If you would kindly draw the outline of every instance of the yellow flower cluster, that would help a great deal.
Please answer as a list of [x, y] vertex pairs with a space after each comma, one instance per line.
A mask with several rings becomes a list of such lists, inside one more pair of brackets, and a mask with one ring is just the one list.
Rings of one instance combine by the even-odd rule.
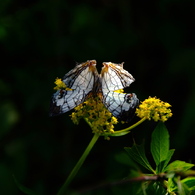
[[100, 100], [99, 97], [89, 97], [86, 101], [75, 108], [75, 112], [72, 113], [71, 116], [72, 121], [76, 124], [78, 124], [81, 118], [84, 118], [88, 124], [89, 124], [92, 129], [92, 132], [95, 133], [101, 134], [108, 133], [114, 133], [114, 125], [118, 123], [117, 118], [113, 117], [111, 113], [107, 110]]
[[[114, 125], [118, 123], [118, 122], [117, 118], [113, 117], [111, 113], [107, 110], [101, 101], [99, 97], [93, 97], [91, 96], [83, 103], [79, 105], [74, 109], [75, 111], [76, 112], [72, 112], [71, 117], [72, 121], [76, 124], [78, 124], [81, 118], [84, 118], [91, 127], [93, 132], [96, 133], [102, 134], [103, 133], [113, 133], [114, 131]], [[62, 79], [56, 78], [54, 90], [64, 89], [67, 90], [73, 90], [69, 88], [67, 88], [66, 84], [61, 80]]]
[[143, 101], [136, 110], [136, 112], [137, 116], [141, 118], [145, 118], [149, 120], [153, 119], [155, 121], [160, 121], [164, 122], [169, 119], [172, 115], [171, 110], [172, 109], [168, 108], [172, 106], [168, 103], [164, 102], [159, 99], [155, 97], [149, 97], [149, 98]]
[[69, 88], [68, 89], [66, 85], [61, 79], [57, 78], [56, 79], [54, 83], [57, 85], [54, 87], [54, 90], [64, 89], [69, 90], [73, 90]]

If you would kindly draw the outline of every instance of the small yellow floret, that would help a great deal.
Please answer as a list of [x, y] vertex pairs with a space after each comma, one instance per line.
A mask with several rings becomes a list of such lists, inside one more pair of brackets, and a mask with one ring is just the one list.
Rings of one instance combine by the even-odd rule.
[[54, 87], [54, 90], [64, 89], [67, 90], [73, 90], [69, 88], [66, 86], [66, 85], [61, 79], [57, 78], [56, 79], [54, 83], [57, 85]]
[[172, 115], [171, 110], [172, 109], [168, 108], [172, 106], [169, 103], [161, 101], [161, 100], [155, 97], [149, 97], [149, 98], [143, 101], [136, 110], [136, 112], [137, 116], [141, 118], [145, 118], [149, 120], [153, 119], [155, 121], [160, 121], [164, 122], [169, 119]]
[[115, 90], [114, 92], [120, 93], [124, 93], [124, 90], [122, 89], [118, 89], [120, 90]]

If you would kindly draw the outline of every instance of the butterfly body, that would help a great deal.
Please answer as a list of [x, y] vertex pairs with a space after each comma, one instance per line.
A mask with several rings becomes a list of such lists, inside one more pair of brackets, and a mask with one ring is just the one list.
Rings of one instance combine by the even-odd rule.
[[134, 114], [136, 108], [139, 103], [137, 96], [133, 93], [129, 94], [115, 92], [119, 90], [129, 86], [135, 80], [131, 74], [127, 71], [123, 69], [123, 63], [119, 64], [115, 64], [110, 62], [104, 62], [102, 70], [99, 75], [96, 68], [96, 60], [89, 60], [86, 62], [78, 65], [64, 76], [62, 80], [65, 84], [69, 90], [65, 89], [60, 89], [53, 95], [50, 108], [50, 116], [62, 114], [72, 109], [82, 103], [91, 95], [95, 97], [99, 97], [107, 109], [117, 118], [127, 122], [131, 119]]

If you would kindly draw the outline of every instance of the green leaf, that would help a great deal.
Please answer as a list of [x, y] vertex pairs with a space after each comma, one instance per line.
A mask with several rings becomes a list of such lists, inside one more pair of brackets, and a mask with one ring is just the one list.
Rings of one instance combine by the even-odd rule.
[[157, 173], [164, 172], [165, 169], [171, 158], [174, 153], [175, 149], [170, 149], [172, 150], [169, 150], [167, 157], [167, 159], [161, 162], [160, 163], [157, 167], [156, 173], [157, 171]]
[[167, 189], [169, 192], [173, 192], [177, 191], [177, 182], [175, 181], [174, 174], [172, 176], [174, 177], [170, 177], [168, 178]]
[[[175, 149], [171, 149], [168, 151], [167, 158], [168, 159], [166, 159], [163, 167], [165, 168], [171, 159], [171, 158], [175, 151]], [[163, 168], [162, 173], [164, 170]]]
[[177, 194], [184, 195], [192, 194], [190, 193], [193, 189], [193, 186], [195, 181], [193, 180], [195, 179], [192, 179], [193, 181], [188, 180], [188, 178], [181, 180], [180, 179], [180, 178], [176, 176], [176, 177], [175, 176], [168, 178], [168, 184], [167, 188], [169, 192], [177, 192]]
[[195, 190], [195, 177], [188, 177], [184, 179], [181, 181], [181, 182], [186, 185], [189, 189], [190, 190]]
[[154, 172], [153, 173], [155, 172], [148, 161], [146, 157], [144, 148], [144, 144], [140, 145], [134, 144], [131, 148], [129, 147], [125, 147], [125, 149], [130, 157], [135, 161], [140, 164], [144, 167], [150, 171]]
[[165, 171], [186, 171], [193, 167], [194, 165], [195, 164], [187, 163], [184, 161], [177, 160], [173, 162], [168, 165], [165, 169]]
[[182, 180], [178, 180], [177, 183], [177, 190], [178, 188], [177, 193], [180, 195], [189, 195], [190, 194], [190, 190], [189, 189], [185, 184], [180, 181]]
[[21, 191], [27, 195], [38, 195], [30, 189], [26, 187], [19, 183], [15, 176], [13, 176], [15, 182], [17, 186]]
[[167, 129], [164, 123], [158, 123], [158, 124], [152, 134], [151, 147], [151, 152], [157, 167], [158, 167], [158, 171], [157, 173], [161, 172], [163, 170], [166, 163], [162, 163], [162, 162], [167, 160], [168, 155], [172, 155], [169, 152], [169, 134]]

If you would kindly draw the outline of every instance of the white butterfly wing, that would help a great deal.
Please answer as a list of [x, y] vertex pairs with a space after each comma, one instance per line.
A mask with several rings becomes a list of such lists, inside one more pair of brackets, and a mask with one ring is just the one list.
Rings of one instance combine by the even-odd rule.
[[95, 65], [96, 67], [96, 62], [95, 60], [91, 60], [84, 63], [78, 65], [73, 69], [66, 74], [63, 78], [63, 81], [69, 89], [65, 90], [59, 90], [53, 95], [50, 106], [50, 116], [52, 116], [62, 114], [72, 109], [85, 101], [89, 93], [93, 91], [96, 84], [98, 77], [97, 71]]
[[66, 85], [69, 88], [73, 89], [77, 89], [78, 88], [86, 91], [90, 91], [93, 89], [94, 85], [98, 77], [98, 75], [95, 65], [96, 67], [96, 61], [94, 60], [88, 60], [87, 62], [77, 65], [75, 68], [70, 71], [63, 77], [63, 81]]
[[107, 109], [117, 118], [123, 121], [128, 122], [131, 120], [135, 113], [136, 107], [138, 106], [139, 102], [138, 98], [137, 97], [134, 93], [130, 94], [119, 93], [115, 92], [107, 92], [103, 97], [103, 102]]
[[85, 101], [87, 94], [84, 90], [78, 90], [79, 89], [75, 90], [69, 91], [65, 90], [59, 90], [53, 95], [50, 107], [50, 116], [53, 116], [65, 113], [74, 108]]
[[102, 68], [101, 75], [102, 94], [103, 98], [102, 100], [107, 109], [117, 118], [123, 121], [129, 122], [134, 115], [137, 105], [138, 107], [139, 101], [137, 97], [134, 93], [130, 94], [120, 93], [114, 91], [117, 90], [122, 89], [129, 86], [135, 80], [131, 74], [125, 70], [123, 68], [123, 63], [121, 64], [116, 64], [109, 62], [107, 63], [103, 63], [104, 67]]
[[122, 89], [129, 86], [135, 80], [131, 74], [127, 71], [123, 69], [123, 63], [119, 64], [115, 64], [110, 62], [104, 62], [103, 65], [104, 65], [102, 69], [100, 77], [101, 77], [102, 86], [102, 90], [105, 91], [113, 91], [117, 90]]

